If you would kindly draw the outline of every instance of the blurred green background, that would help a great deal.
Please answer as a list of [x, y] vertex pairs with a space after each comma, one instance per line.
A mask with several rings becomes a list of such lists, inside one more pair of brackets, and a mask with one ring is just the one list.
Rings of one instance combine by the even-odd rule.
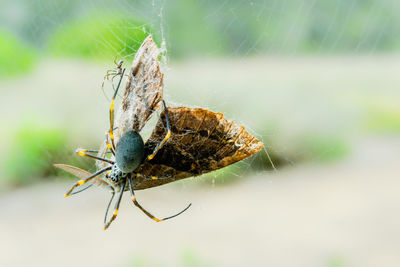
[[[98, 242], [119, 243], [114, 249], [106, 245], [107, 250], [128, 252], [114, 265], [123, 266], [294, 266], [395, 266], [399, 263], [400, 236], [394, 225], [400, 218], [392, 214], [400, 205], [400, 198], [394, 189], [399, 186], [400, 120], [400, 16], [400, 2], [393, 0], [285, 0], [225, 1], [163, 0], [144, 1], [122, 0], [33, 0], [4, 1], [0, 0], [0, 67], [1, 125], [0, 144], [3, 152], [0, 156], [0, 206], [11, 213], [3, 214], [0, 229], [11, 229], [0, 244], [7, 255], [0, 256], [5, 265], [26, 265], [24, 259], [16, 259], [17, 246], [10, 239], [25, 240], [27, 251], [32, 240], [56, 243], [47, 262], [36, 252], [25, 259], [36, 266], [68, 264], [60, 259], [84, 246], [92, 246], [94, 252]], [[161, 62], [165, 78], [164, 97], [169, 105], [199, 106], [224, 113], [227, 118], [242, 124], [265, 144], [265, 149], [245, 161], [204, 176], [152, 190], [142, 200], [163, 215], [190, 199], [197, 208], [180, 221], [156, 227], [126, 206], [123, 211], [131, 218], [119, 218], [109, 232], [124, 233], [129, 224], [146, 229], [139, 237], [144, 247], [127, 247], [136, 232], [122, 240], [110, 233], [104, 235], [98, 230], [107, 194], [99, 189], [88, 192], [70, 202], [59, 199], [74, 179], [52, 168], [53, 163], [67, 163], [92, 171], [96, 168], [91, 160], [80, 158], [73, 153], [77, 147], [98, 148], [108, 124], [108, 111], [111, 83], [105, 82], [105, 93], [100, 89], [106, 71], [115, 67], [113, 60], [123, 58], [127, 68], [142, 41], [150, 33], [162, 50]], [[77, 257], [87, 266], [110, 265], [115, 256], [106, 253], [94, 259], [84, 255]], [[170, 248], [153, 257], [151, 240], [160, 238], [153, 230], [170, 243]], [[33, 221], [31, 226], [21, 232], [19, 220]], [[77, 243], [67, 234], [78, 230]], [[69, 242], [54, 241], [53, 236], [67, 238]], [[83, 239], [88, 228], [92, 239]], [[79, 215], [87, 220], [79, 226]], [[46, 222], [37, 218], [45, 213]], [[383, 234], [375, 228], [386, 228]], [[173, 207], [161, 199], [163, 195]], [[362, 221], [369, 222], [363, 229]], [[238, 193], [242, 200], [237, 204]]]

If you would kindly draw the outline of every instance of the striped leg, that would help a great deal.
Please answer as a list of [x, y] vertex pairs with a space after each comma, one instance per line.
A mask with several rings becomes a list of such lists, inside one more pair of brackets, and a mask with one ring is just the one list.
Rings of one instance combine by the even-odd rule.
[[171, 136], [170, 124], [169, 121], [167, 108], [164, 100], [162, 101], [164, 108], [166, 121], [167, 133], [163, 140], [156, 146], [152, 154], [147, 157], [148, 160], [152, 160], [160, 149], [162, 148], [165, 143]]
[[124, 77], [125, 69], [123, 69], [118, 85], [115, 91], [111, 102], [110, 109], [110, 123], [109, 136], [111, 140], [112, 147], [114, 150], [115, 152], [115, 146], [113, 130], [114, 126], [114, 102], [117, 94], [123, 77]]
[[84, 184], [94, 178], [98, 175], [108, 170], [111, 170], [112, 167], [110, 166], [108, 166], [88, 176], [87, 178], [80, 180], [74, 184], [70, 190], [66, 193], [64, 197], [68, 197], [76, 187], [80, 186]]
[[154, 176], [145, 175], [138, 173], [137, 173], [133, 175], [137, 177], [135, 178], [142, 178], [144, 180], [167, 180], [171, 179], [171, 176], [166, 176], [162, 177]]
[[190, 203], [185, 209], [178, 213], [172, 216], [161, 219], [159, 219], [155, 217], [141, 206], [137, 201], [133, 190], [133, 186], [132, 177], [129, 177], [129, 183], [130, 191], [133, 203], [144, 213], [150, 218], [157, 222], [158, 222], [170, 219], [175, 217], [181, 214], [187, 210], [191, 205]]
[[105, 136], [106, 140], [106, 145], [107, 147], [111, 152], [115, 157], [115, 152], [109, 141], [109, 133], [106, 133], [106, 138]]
[[78, 155], [83, 156], [89, 157], [91, 158], [102, 161], [112, 164], [115, 163], [113, 162], [115, 161], [104, 158], [103, 158], [93, 155], [87, 153], [98, 153], [98, 151], [94, 150], [82, 149], [78, 149], [75, 151]]
[[115, 195], [115, 192], [113, 188], [113, 191], [111, 193], [112, 195], [107, 206], [105, 215], [104, 220], [104, 224], [105, 226], [107, 222], [108, 212], [110, 207], [113, 199]]
[[92, 186], [94, 185], [92, 184], [89, 185], [84, 188], [74, 192], [70, 193], [70, 195], [74, 195], [82, 192], [88, 189]]
[[[119, 207], [122, 197], [123, 194], [125, 189], [126, 183], [126, 179], [124, 179], [121, 186], [119, 195], [117, 201], [115, 205], [114, 212], [110, 220], [106, 223], [105, 224], [103, 229], [106, 230], [115, 219], [117, 216]], [[108, 208], [107, 211], [108, 213]]]

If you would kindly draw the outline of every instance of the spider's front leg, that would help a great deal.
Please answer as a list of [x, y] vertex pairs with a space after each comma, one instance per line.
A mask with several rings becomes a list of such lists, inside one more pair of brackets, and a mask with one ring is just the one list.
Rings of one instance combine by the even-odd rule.
[[171, 137], [171, 132], [169, 120], [167, 108], [164, 100], [162, 100], [163, 105], [164, 107], [166, 122], [166, 126], [167, 132], [164, 138], [155, 148], [152, 153], [147, 158], [148, 160], [152, 160], [160, 149], [164, 146], [165, 142]]
[[100, 157], [90, 154], [91, 153], [98, 153], [98, 151], [96, 150], [80, 149], [80, 148], [75, 151], [78, 155], [83, 156], [89, 157], [94, 159], [106, 162], [112, 164], [115, 162], [112, 160]]

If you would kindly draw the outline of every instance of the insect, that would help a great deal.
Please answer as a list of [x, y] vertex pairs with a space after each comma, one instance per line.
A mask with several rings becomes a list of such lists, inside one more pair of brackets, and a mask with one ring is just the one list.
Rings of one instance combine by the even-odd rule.
[[[145, 40], [135, 56], [132, 66], [129, 72], [123, 99], [114, 124], [114, 101], [125, 73], [123, 69], [110, 106], [110, 126], [105, 139], [99, 151], [78, 149], [77, 154], [95, 159], [99, 170], [92, 174], [73, 166], [62, 164], [56, 164], [56, 166], [80, 178], [65, 195], [67, 196], [81, 192], [93, 185], [105, 187], [111, 191], [111, 198], [106, 210], [103, 229], [107, 229], [117, 216], [119, 207], [123, 193], [129, 190], [134, 204], [149, 217], [155, 221], [159, 222], [178, 216], [189, 208], [191, 204], [177, 214], [161, 219], [156, 218], [139, 204], [135, 195], [135, 191], [154, 187], [189, 177], [197, 176], [221, 168], [239, 161], [252, 155], [261, 149], [263, 144], [245, 130], [243, 126], [227, 121], [221, 113], [216, 113], [202, 108], [168, 107], [162, 98], [163, 82], [163, 75], [160, 71], [158, 59], [159, 51], [149, 35]], [[153, 113], [162, 106], [163, 111], [150, 137], [145, 143], [139, 133]], [[108, 211], [116, 193], [118, 197], [114, 207], [113, 215], [108, 219]], [[85, 184], [90, 185], [77, 191], [73, 191]], [[108, 153], [112, 154], [111, 158], [106, 157]]]

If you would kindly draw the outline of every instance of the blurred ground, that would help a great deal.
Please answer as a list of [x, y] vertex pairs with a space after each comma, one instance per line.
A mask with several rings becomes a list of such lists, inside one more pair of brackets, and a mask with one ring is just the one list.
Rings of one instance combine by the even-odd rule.
[[[186, 187], [191, 181], [136, 193], [143, 205], [160, 216], [168, 215], [182, 208], [190, 201], [194, 206], [185, 214], [173, 220], [161, 223], [152, 222], [136, 209], [125, 195], [118, 219], [106, 233], [101, 230], [104, 210], [108, 196], [101, 189], [63, 200], [63, 194], [70, 184], [49, 183], [44, 186], [22, 189], [2, 197], [0, 204], [1, 253], [0, 266], [72, 266], [157, 266], [399, 266], [400, 234], [398, 230], [400, 202], [398, 191], [400, 167], [397, 160], [400, 150], [400, 139], [394, 140], [368, 140], [361, 142], [351, 161], [319, 168], [305, 166], [290, 170], [282, 170], [274, 174], [260, 174], [245, 181], [224, 187], [207, 186], [195, 189]], [[184, 259], [187, 253], [193, 256], [191, 260]]]
[[[283, 151], [291, 149], [290, 136], [303, 131], [318, 132], [323, 131], [346, 136], [352, 144], [352, 153], [340, 162], [329, 165], [297, 165], [271, 173], [261, 173], [235, 183], [218, 186], [192, 187], [192, 180], [137, 193], [137, 197], [145, 207], [162, 217], [172, 214], [190, 202], [194, 205], [187, 213], [173, 220], [155, 224], [134, 208], [125, 195], [118, 219], [107, 232], [102, 232], [102, 221], [108, 196], [101, 190], [92, 190], [66, 200], [62, 198], [70, 183], [50, 182], [5, 193], [0, 196], [0, 266], [69, 266], [73, 264], [87, 266], [317, 266], [399, 266], [400, 236], [398, 229], [400, 218], [396, 213], [400, 209], [398, 156], [400, 152], [400, 138], [393, 134], [379, 135], [361, 132], [366, 103], [396, 102], [399, 98], [399, 59], [395, 56], [351, 58], [270, 58], [200, 63], [194, 62], [172, 66], [166, 73], [166, 98], [171, 102], [208, 107], [228, 114], [229, 118], [244, 122], [247, 127], [253, 128], [266, 139], [273, 135], [275, 142], [267, 145], [273, 149]], [[22, 120], [32, 120], [47, 124], [64, 126], [70, 132], [77, 147], [97, 144], [103, 138], [107, 123], [108, 102], [101, 93], [100, 86], [105, 67], [79, 62], [49, 61], [43, 63], [36, 72], [22, 79], [0, 83], [1, 113], [0, 123], [7, 126], [0, 139], [0, 145], [6, 152], [14, 130]], [[280, 126], [266, 127], [275, 121]], [[0, 164], [7, 155], [0, 155]]]

